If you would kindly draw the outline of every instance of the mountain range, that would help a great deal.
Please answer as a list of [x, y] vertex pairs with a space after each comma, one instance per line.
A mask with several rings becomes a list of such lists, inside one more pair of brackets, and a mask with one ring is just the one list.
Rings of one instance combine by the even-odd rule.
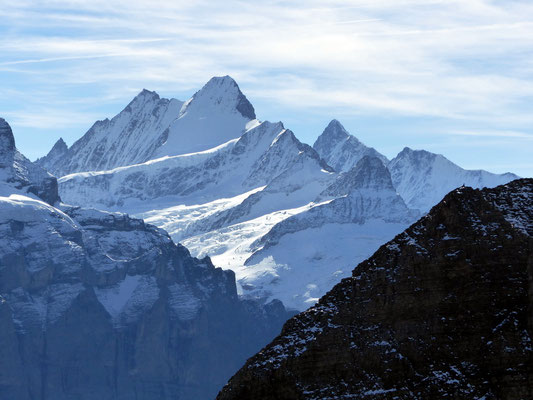
[[258, 121], [253, 107], [231, 77], [214, 77], [187, 101], [160, 98], [158, 93], [142, 90], [116, 117], [97, 122], [70, 147], [60, 138], [47, 155], [33, 163], [18, 152], [10, 125], [0, 118], [0, 335], [0, 397], [23, 399], [211, 399], [244, 362], [279, 333], [284, 322], [298, 311], [305, 311], [286, 323], [278, 337], [248, 361], [220, 394], [220, 398], [324, 398], [324, 390], [337, 397], [416, 398], [451, 396], [500, 398], [502, 386], [513, 400], [529, 395], [521, 389], [530, 376], [526, 366], [531, 357], [530, 322], [524, 310], [530, 307], [525, 269], [531, 233], [531, 180], [516, 180], [517, 175], [464, 170], [441, 155], [406, 148], [391, 160], [348, 133], [337, 119], [329, 123], [312, 147], [302, 142], [281, 122]]
[[5, 120], [0, 120], [0, 398], [21, 400], [70, 399], [174, 399], [179, 398], [212, 399], [220, 388], [245, 360], [273, 338], [290, 314], [278, 300], [264, 304], [238, 298], [234, 272], [214, 267], [209, 258], [195, 259], [184, 246], [174, 243], [165, 231], [122, 213], [111, 213], [61, 203], [56, 178], [24, 157], [16, 148], [11, 128]]
[[236, 272], [239, 294], [246, 298], [264, 301], [279, 299], [290, 308], [304, 311], [341, 278], [348, 276], [355, 265], [363, 260], [425, 213], [449, 191], [460, 186], [491, 187], [517, 179], [516, 175], [464, 170], [440, 155], [406, 148], [390, 161], [376, 150], [366, 146], [347, 132], [338, 120], [332, 120], [312, 147], [299, 141], [295, 135], [280, 122], [258, 121], [252, 106], [233, 79], [226, 76], [213, 78], [189, 100], [161, 99], [156, 93], [143, 90], [114, 119], [95, 122], [92, 128], [68, 149], [61, 138], [48, 155], [36, 163], [59, 177], [59, 192], [66, 203], [128, 213], [166, 230], [174, 240], [183, 244], [197, 257], [210, 256], [215, 265]]

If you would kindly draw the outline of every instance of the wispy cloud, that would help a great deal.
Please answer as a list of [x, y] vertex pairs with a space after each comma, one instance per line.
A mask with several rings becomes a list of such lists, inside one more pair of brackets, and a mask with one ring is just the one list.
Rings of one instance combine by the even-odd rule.
[[[6, 87], [25, 91], [31, 101], [42, 101], [49, 90], [73, 101], [72, 112], [93, 112], [76, 104], [79, 97], [97, 98], [119, 93], [131, 94], [135, 89], [145, 87], [183, 96], [197, 88], [213, 75], [230, 74], [236, 78], [246, 92], [268, 111], [269, 104], [291, 113], [357, 116], [388, 116], [438, 118], [450, 121], [450, 133], [459, 124], [492, 124], [494, 129], [529, 133], [533, 122], [530, 104], [533, 97], [533, 71], [530, 55], [533, 50], [533, 3], [522, 1], [497, 2], [490, 0], [405, 1], [331, 0], [305, 0], [251, 2], [236, 0], [217, 3], [211, 1], [111, 0], [50, 0], [37, 4], [32, 0], [2, 3], [3, 18], [0, 22], [0, 76]], [[14, 105], [0, 103], [7, 110]], [[506, 135], [508, 139], [526, 137]], [[33, 100], [33, 91], [41, 92]]]
[[492, 131], [488, 130], [480, 131], [458, 131], [452, 130], [448, 132], [449, 134], [463, 136], [485, 137], [508, 138], [519, 138], [529, 140], [533, 140], [533, 133], [520, 132], [516, 131], [508, 131], [504, 130], [500, 131]]

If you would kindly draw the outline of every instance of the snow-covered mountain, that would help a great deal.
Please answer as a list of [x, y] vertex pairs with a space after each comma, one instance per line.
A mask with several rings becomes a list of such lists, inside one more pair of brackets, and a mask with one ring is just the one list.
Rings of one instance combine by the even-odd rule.
[[349, 275], [354, 264], [363, 260], [373, 253], [379, 246], [396, 235], [417, 219], [418, 213], [408, 209], [402, 199], [395, 191], [388, 171], [380, 158], [365, 156], [349, 171], [339, 175], [335, 181], [319, 195], [314, 206], [300, 212], [276, 224], [271, 230], [252, 245], [253, 253], [245, 262], [248, 272], [242, 284], [248, 292], [267, 298], [280, 298], [287, 306], [302, 310], [313, 304], [317, 300], [317, 296], [328, 291], [336, 282]]
[[[196, 201], [207, 202], [226, 197], [233, 197], [265, 186], [288, 170], [300, 167], [329, 178], [332, 174], [311, 147], [302, 144], [295, 138], [294, 134], [280, 123], [263, 122], [246, 131], [239, 137], [207, 151], [160, 158], [140, 164], [103, 171], [70, 174], [59, 179], [65, 201], [74, 204], [84, 202], [104, 208], [123, 207], [130, 209], [143, 209], [152, 210], [153, 204], [146, 201], [165, 200], [171, 204]], [[303, 185], [302, 181], [295, 184]]]
[[[155, 150], [150, 160], [110, 169], [73, 173], [59, 178], [61, 196], [67, 203], [89, 205], [111, 211], [124, 211], [167, 230], [175, 241], [180, 241], [197, 257], [209, 255], [217, 266], [235, 271], [241, 294], [248, 298], [281, 299], [290, 307], [304, 310], [364, 258], [416, 219], [418, 206], [402, 199], [402, 186], [396, 182], [398, 164], [390, 162], [375, 150], [364, 145], [346, 131], [338, 121], [333, 120], [317, 140], [313, 148], [300, 142], [283, 124], [256, 121], [253, 107], [230, 77], [212, 79], [181, 108], [177, 118], [170, 123], [164, 143]], [[445, 173], [454, 175], [458, 170], [450, 169]], [[450, 176], [450, 181], [457, 181], [457, 176]], [[385, 168], [392, 165], [391, 173]]]
[[118, 114], [110, 120], [106, 119], [97, 122], [78, 140], [66, 151], [62, 145], [57, 143], [47, 156], [40, 159], [37, 163], [57, 176], [63, 175], [75, 172], [101, 170], [143, 162], [149, 160], [155, 152], [167, 139], [169, 126], [178, 116], [183, 103], [175, 99], [168, 99], [160, 98], [158, 94], [144, 89]]
[[[180, 241], [200, 257], [208, 255], [218, 258], [215, 263], [237, 272], [237, 279], [241, 280], [244, 262], [253, 253], [250, 245], [266, 233], [278, 222], [296, 213], [313, 206], [313, 200], [333, 182], [336, 176], [311, 147], [300, 143], [291, 131], [284, 128], [281, 123], [263, 122], [243, 133], [239, 139], [230, 141], [209, 151], [161, 158], [144, 163], [108, 171], [71, 174], [60, 179], [61, 192], [66, 202], [76, 204], [87, 204], [112, 210], [126, 210], [169, 231], [174, 239]], [[250, 285], [249, 280], [241, 293], [248, 297], [275, 298], [246, 290]], [[295, 302], [291, 307], [307, 307], [304, 303]]]
[[406, 147], [394, 159], [389, 162], [386, 157], [375, 150], [364, 145], [356, 138], [348, 133], [338, 120], [332, 120], [315, 142], [313, 147], [326, 162], [338, 172], [345, 172], [355, 166], [360, 159], [367, 155], [379, 158], [390, 170], [394, 186], [409, 207], [426, 213], [432, 206], [436, 204], [450, 191], [462, 185], [470, 186], [475, 188], [492, 187], [509, 182], [519, 177], [511, 173], [501, 174], [495, 174], [480, 170], [466, 170], [447, 160], [444, 156], [421, 150], [412, 150]]
[[359, 160], [365, 156], [370, 156], [379, 158], [384, 164], [388, 163], [388, 159], [373, 148], [366, 146], [355, 137], [349, 134], [345, 129], [340, 122], [334, 119], [328, 125], [314, 143], [313, 147], [324, 160], [338, 172], [346, 172], [355, 166]]
[[423, 150], [412, 150], [406, 146], [388, 165], [394, 186], [410, 208], [417, 209], [422, 212], [426, 212], [452, 190], [463, 185], [475, 188], [493, 187], [507, 183], [519, 177], [511, 173], [495, 174], [482, 170], [466, 170], [453, 163], [440, 154], [436, 154]]
[[0, 398], [26, 400], [51, 398], [60, 400], [75, 399], [174, 399], [179, 398], [210, 399], [247, 358], [276, 335], [288, 315], [280, 301], [264, 305], [238, 299], [234, 273], [214, 267], [209, 258], [193, 258], [186, 248], [173, 242], [165, 231], [123, 214], [86, 209], [60, 203], [53, 177], [18, 153], [10, 127], [4, 120], [0, 121], [0, 309]]
[[229, 76], [211, 78], [206, 85], [184, 104], [179, 113], [179, 117], [170, 125], [167, 139], [154, 154], [153, 158], [198, 152], [210, 149], [233, 139], [240, 137], [243, 132], [257, 123], [254, 108], [241, 91], [235, 81]]
[[164, 156], [171, 156], [208, 150], [240, 136], [247, 128], [256, 124], [253, 106], [248, 101], [232, 78], [227, 76], [212, 78], [204, 87], [185, 103], [175, 99], [160, 98], [158, 94], [144, 89], [118, 114], [110, 120], [97, 121], [82, 138], [77, 141], [66, 151], [63, 140], [58, 141], [47, 156], [37, 160], [38, 164], [58, 176], [79, 172], [107, 170], [122, 166], [128, 166]]
[[35, 164], [42, 166], [42, 167], [51, 171], [56, 169], [60, 159], [68, 152], [68, 147], [62, 138], [59, 138], [47, 155], [36, 160]]

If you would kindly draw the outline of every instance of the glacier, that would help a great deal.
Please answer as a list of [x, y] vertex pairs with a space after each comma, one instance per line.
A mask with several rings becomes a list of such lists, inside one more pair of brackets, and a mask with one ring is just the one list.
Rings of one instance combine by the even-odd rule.
[[[149, 147], [151, 154], [133, 161], [113, 163], [101, 169], [91, 162], [58, 173], [59, 190], [65, 203], [87, 205], [105, 210], [126, 212], [168, 231], [174, 240], [183, 244], [197, 257], [209, 256], [216, 265], [235, 272], [239, 296], [264, 302], [279, 298], [290, 308], [304, 310], [326, 292], [333, 283], [348, 275], [353, 267], [424, 214], [450, 190], [464, 184], [476, 187], [490, 187], [516, 179], [514, 174], [497, 175], [482, 171], [467, 171], [452, 163], [443, 156], [423, 151], [404, 150], [391, 160], [351, 135], [338, 120], [332, 120], [312, 146], [302, 143], [282, 122], [258, 121], [253, 107], [231, 77], [214, 77], [179, 108], [173, 120], [156, 129], [140, 117], [128, 116], [135, 121], [135, 133], [148, 139], [142, 150], [127, 130], [115, 137], [110, 131], [101, 159], [108, 160], [118, 147], [131, 149], [132, 154], [140, 154]], [[70, 150], [65, 153], [62, 145], [55, 152], [68, 166], [76, 156]], [[89, 132], [77, 142], [90, 141], [92, 136]], [[156, 95], [148, 110], [153, 109], [159, 100]]]

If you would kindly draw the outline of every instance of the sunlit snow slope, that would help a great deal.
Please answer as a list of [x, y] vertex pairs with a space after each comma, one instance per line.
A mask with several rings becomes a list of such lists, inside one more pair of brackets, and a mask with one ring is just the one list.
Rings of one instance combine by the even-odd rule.
[[[346, 131], [337, 120], [331, 121], [313, 147], [303, 144], [280, 122], [258, 121], [253, 108], [232, 78], [226, 76], [212, 79], [184, 104], [160, 136], [141, 117], [135, 126], [147, 126], [139, 135], [149, 138], [147, 145], [132, 152], [145, 154], [147, 147], [153, 148], [152, 155], [128, 164], [118, 163], [101, 168], [86, 167], [70, 171], [58, 180], [63, 201], [117, 211], [125, 211], [167, 230], [173, 239], [186, 245], [195, 255], [212, 257], [216, 265], [235, 271], [242, 296], [265, 300], [279, 298], [292, 308], [305, 309], [342, 277], [346, 276], [358, 262], [372, 254], [380, 245], [392, 238], [438, 201], [444, 193], [464, 183], [479, 186], [491, 186], [515, 178], [512, 174], [503, 175], [466, 171], [440, 156], [432, 155], [421, 165], [417, 158], [400, 155], [391, 161], [372, 148], [366, 146]], [[111, 135], [102, 159], [111, 158], [119, 143], [127, 143], [127, 148], [138, 148], [140, 144], [129, 139], [130, 133], [126, 132], [116, 137]], [[59, 143], [50, 158], [61, 159], [66, 149]], [[446, 168], [439, 168], [441, 158], [447, 161]], [[157, 136], [156, 147], [148, 145]]]

